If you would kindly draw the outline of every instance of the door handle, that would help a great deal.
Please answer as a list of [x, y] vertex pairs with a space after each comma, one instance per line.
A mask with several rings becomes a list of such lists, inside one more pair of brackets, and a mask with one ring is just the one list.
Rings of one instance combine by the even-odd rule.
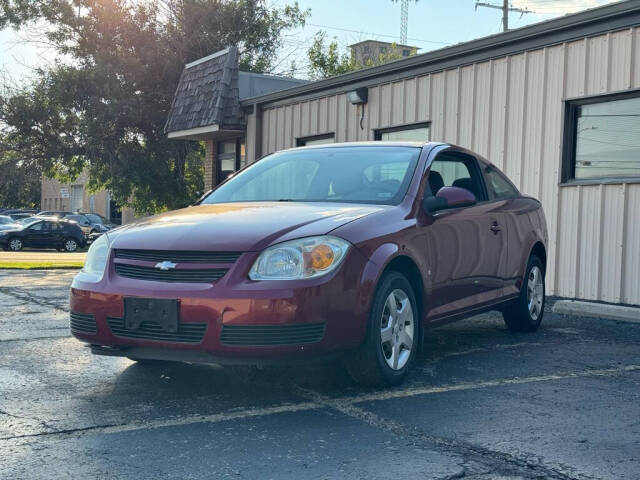
[[493, 223], [490, 228], [491, 231], [496, 234], [501, 231], [501, 227], [497, 222], [493, 222]]

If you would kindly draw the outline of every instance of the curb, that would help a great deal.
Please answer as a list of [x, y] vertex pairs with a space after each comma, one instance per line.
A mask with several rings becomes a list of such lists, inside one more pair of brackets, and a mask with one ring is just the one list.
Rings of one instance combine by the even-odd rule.
[[640, 307], [635, 307], [591, 302], [570, 300], [557, 300], [553, 307], [553, 313], [558, 314], [580, 316], [605, 318], [620, 321], [640, 324]]

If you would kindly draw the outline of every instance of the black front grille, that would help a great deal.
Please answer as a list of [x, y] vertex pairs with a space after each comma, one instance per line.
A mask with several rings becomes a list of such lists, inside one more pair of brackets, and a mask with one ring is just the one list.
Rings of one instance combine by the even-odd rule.
[[115, 263], [115, 269], [117, 274], [124, 277], [136, 279], [167, 282], [183, 282], [206, 283], [214, 282], [224, 276], [228, 269], [219, 268], [207, 269], [178, 269], [162, 270], [152, 267], [146, 267], [127, 264]]
[[115, 258], [129, 259], [147, 261], [153, 261], [157, 262], [168, 261], [175, 263], [235, 263], [241, 254], [237, 252], [184, 251], [145, 250], [141, 249], [115, 249]]
[[86, 314], [71, 312], [70, 315], [70, 328], [72, 332], [77, 332], [81, 333], [94, 334], [97, 332], [96, 321], [94, 316], [90, 314]]
[[223, 326], [221, 336], [221, 342], [226, 345], [249, 346], [290, 345], [312, 343], [320, 341], [324, 335], [325, 327], [325, 323], [314, 323], [310, 324], [282, 325], [227, 325]]
[[160, 325], [154, 322], [143, 322], [138, 330], [130, 330], [125, 328], [124, 319], [108, 317], [107, 321], [112, 333], [116, 336], [126, 338], [152, 340], [159, 341], [183, 343], [200, 343], [204, 337], [207, 327], [207, 323], [180, 323], [177, 332], [167, 332], [161, 329]]

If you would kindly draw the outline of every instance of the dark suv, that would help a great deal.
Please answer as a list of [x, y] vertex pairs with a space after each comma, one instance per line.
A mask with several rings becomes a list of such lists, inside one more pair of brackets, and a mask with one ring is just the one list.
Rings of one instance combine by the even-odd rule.
[[4, 250], [19, 251], [24, 247], [41, 248], [55, 248], [61, 251], [73, 252], [80, 248], [85, 246], [86, 242], [82, 231], [78, 225], [73, 222], [52, 218], [45, 218], [8, 230], [0, 231], [0, 245]]

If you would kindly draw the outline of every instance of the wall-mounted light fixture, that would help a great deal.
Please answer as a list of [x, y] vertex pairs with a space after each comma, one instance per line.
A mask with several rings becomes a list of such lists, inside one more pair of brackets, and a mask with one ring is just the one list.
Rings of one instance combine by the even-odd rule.
[[347, 93], [348, 100], [351, 104], [358, 105], [362, 105], [368, 103], [368, 87], [361, 87]]
[[368, 87], [361, 87], [354, 90], [347, 92], [347, 98], [350, 103], [357, 106], [362, 106], [362, 111], [359, 122], [361, 130], [365, 129], [363, 125], [365, 104], [368, 102]]

